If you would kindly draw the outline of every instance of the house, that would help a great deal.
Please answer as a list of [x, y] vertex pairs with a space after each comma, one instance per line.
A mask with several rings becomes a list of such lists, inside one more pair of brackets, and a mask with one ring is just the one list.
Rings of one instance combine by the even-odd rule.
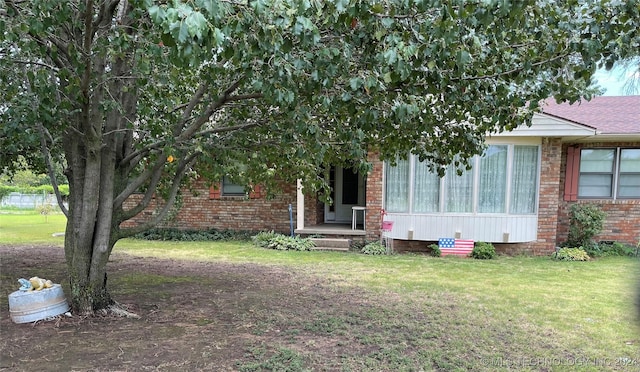
[[319, 234], [371, 240], [380, 238], [382, 220], [393, 221], [393, 227], [387, 234], [394, 239], [394, 249], [400, 251], [421, 251], [440, 238], [449, 237], [494, 243], [498, 250], [510, 254], [547, 255], [568, 236], [568, 211], [572, 203], [593, 203], [607, 213], [604, 230], [596, 239], [635, 244], [640, 238], [640, 96], [598, 97], [571, 105], [545, 102], [542, 113], [534, 115], [531, 125], [488, 137], [485, 154], [472, 159], [472, 169], [459, 175], [450, 171], [441, 179], [414, 156], [401, 160], [394, 166], [379, 161], [373, 153], [369, 155], [374, 169], [365, 176], [336, 166], [330, 170], [330, 182], [333, 187], [333, 205], [324, 204], [312, 195], [305, 195], [299, 185], [285, 185], [283, 192], [273, 199], [265, 199], [259, 191], [246, 196], [242, 188], [224, 181], [208, 190], [202, 183], [200, 196], [185, 195], [182, 209], [170, 223], [174, 227], [204, 229], [209, 228], [251, 230], [271, 230], [289, 233], [291, 225], [301, 235]]

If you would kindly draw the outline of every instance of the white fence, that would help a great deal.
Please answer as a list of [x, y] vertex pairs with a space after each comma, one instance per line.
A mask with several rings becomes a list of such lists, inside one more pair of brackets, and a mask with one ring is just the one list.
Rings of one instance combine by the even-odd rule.
[[25, 209], [34, 209], [42, 207], [44, 205], [49, 205], [55, 208], [58, 206], [57, 201], [55, 195], [51, 194], [24, 194], [13, 192], [3, 198], [0, 202], [0, 207], [11, 207]]

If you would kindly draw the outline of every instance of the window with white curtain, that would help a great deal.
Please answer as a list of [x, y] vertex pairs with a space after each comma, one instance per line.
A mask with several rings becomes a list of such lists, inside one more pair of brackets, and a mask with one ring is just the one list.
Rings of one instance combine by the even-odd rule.
[[445, 211], [449, 212], [468, 213], [473, 211], [473, 192], [474, 174], [473, 169], [469, 170], [462, 170], [461, 174], [459, 174], [457, 169], [453, 164], [447, 168], [444, 180], [445, 184]]
[[535, 213], [536, 208], [538, 177], [538, 146], [514, 146], [511, 182], [511, 191], [510, 214], [530, 214]]
[[440, 188], [440, 179], [438, 174], [430, 171], [426, 162], [421, 162], [415, 159], [414, 176], [413, 212], [418, 213], [439, 212]]
[[480, 165], [479, 172], [478, 212], [483, 213], [506, 213], [507, 173], [507, 145], [500, 145], [498, 146], [489, 146], [479, 161]]
[[[427, 164], [419, 161], [416, 156], [411, 156], [406, 160], [398, 160], [396, 167], [386, 164], [385, 197], [385, 209], [389, 212], [432, 213], [458, 213], [531, 214], [536, 213], [537, 203], [539, 163], [539, 146], [535, 145], [490, 145], [482, 156], [470, 159], [469, 163], [473, 167], [458, 174], [456, 167], [452, 165], [447, 168], [445, 175], [442, 179], [434, 172], [430, 171]], [[640, 171], [627, 173], [625, 182], [631, 186], [640, 181]], [[626, 155], [633, 171], [635, 162], [640, 162], [640, 154], [630, 153]]]
[[391, 166], [388, 162], [386, 168], [385, 207], [388, 212], [409, 212], [409, 178], [410, 174], [409, 160], [396, 159], [397, 166]]

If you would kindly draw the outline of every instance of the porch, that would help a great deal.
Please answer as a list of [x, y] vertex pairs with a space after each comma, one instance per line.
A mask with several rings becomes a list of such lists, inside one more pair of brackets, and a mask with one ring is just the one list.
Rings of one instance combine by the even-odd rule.
[[366, 231], [362, 229], [362, 224], [358, 224], [354, 230], [351, 224], [331, 223], [324, 223], [311, 226], [305, 226], [300, 229], [295, 229], [294, 233], [298, 235], [312, 235], [333, 236], [356, 237], [354, 236], [363, 237], [366, 235]]

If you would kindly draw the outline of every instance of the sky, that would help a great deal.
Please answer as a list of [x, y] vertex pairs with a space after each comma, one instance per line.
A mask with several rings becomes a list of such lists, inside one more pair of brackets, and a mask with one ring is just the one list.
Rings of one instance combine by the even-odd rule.
[[[594, 78], [597, 82], [599, 86], [605, 89], [604, 96], [617, 96], [626, 95], [623, 86], [634, 74], [639, 74], [637, 66], [634, 68], [625, 68], [618, 65], [608, 71], [604, 69], [600, 69], [595, 73]], [[635, 94], [640, 94], [640, 92], [636, 92]]]

